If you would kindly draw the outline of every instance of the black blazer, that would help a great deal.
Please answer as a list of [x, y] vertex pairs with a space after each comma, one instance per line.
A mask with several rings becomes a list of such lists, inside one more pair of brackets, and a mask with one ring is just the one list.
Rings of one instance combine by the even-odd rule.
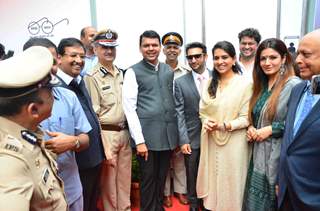
[[295, 136], [293, 136], [293, 128], [297, 109], [307, 83], [304, 81], [295, 86], [292, 91], [288, 104], [288, 110], [285, 127], [284, 135], [281, 148], [279, 171], [279, 208], [283, 200], [287, 190], [295, 210], [301, 210], [316, 211], [320, 210], [320, 100], [316, 103], [310, 112], [302, 123]]
[[88, 133], [89, 139], [89, 147], [81, 152], [76, 152], [76, 158], [79, 169], [83, 169], [92, 168], [98, 165], [102, 162], [105, 157], [104, 150], [102, 143], [101, 136], [100, 125], [97, 117], [93, 109], [91, 99], [88, 93], [83, 80], [82, 79], [80, 83], [78, 89], [75, 89], [65, 83], [62, 79], [57, 76], [61, 82], [61, 86], [65, 87], [75, 92], [75, 93], [78, 98], [88, 120], [92, 128], [92, 130]]

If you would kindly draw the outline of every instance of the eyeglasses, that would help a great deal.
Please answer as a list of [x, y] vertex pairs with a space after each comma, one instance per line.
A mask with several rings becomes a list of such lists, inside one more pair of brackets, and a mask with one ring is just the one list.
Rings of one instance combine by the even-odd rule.
[[189, 60], [192, 60], [193, 58], [198, 59], [204, 54], [195, 54], [193, 55], [189, 55], [185, 57]]
[[85, 59], [85, 55], [83, 54], [72, 53], [70, 54], [66, 53], [62, 54], [65, 55], [69, 56], [74, 59], [78, 57], [80, 57], [80, 59], [84, 60]]

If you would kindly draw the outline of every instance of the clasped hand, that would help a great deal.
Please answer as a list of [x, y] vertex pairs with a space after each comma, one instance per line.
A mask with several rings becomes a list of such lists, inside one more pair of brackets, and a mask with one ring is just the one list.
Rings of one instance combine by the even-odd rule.
[[213, 120], [210, 120], [208, 119], [204, 121], [203, 126], [206, 131], [207, 132], [211, 132], [215, 130], [225, 131], [225, 127], [223, 123], [219, 123]]
[[270, 136], [272, 135], [272, 130], [271, 126], [267, 126], [259, 129], [254, 128], [256, 127], [250, 126], [249, 126], [247, 130], [247, 139], [250, 143], [251, 142], [255, 141], [260, 142], [266, 139]]

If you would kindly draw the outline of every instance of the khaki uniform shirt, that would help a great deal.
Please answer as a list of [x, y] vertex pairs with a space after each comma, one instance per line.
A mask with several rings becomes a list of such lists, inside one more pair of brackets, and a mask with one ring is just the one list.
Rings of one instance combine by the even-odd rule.
[[192, 69], [187, 66], [180, 63], [179, 62], [177, 66], [174, 70], [174, 79], [176, 79], [191, 71], [191, 70]]
[[125, 115], [123, 110], [122, 101], [122, 95], [123, 75], [122, 71], [113, 66], [114, 70], [114, 75], [107, 70], [107, 68], [103, 67], [99, 62], [88, 75], [87, 74], [84, 78], [85, 83], [92, 100], [93, 109], [96, 113], [101, 124], [112, 124], [116, 125], [121, 124], [125, 122]]
[[0, 210], [21, 211], [56, 211], [54, 210], [60, 211], [67, 210], [67, 204], [63, 189], [63, 184], [57, 174], [57, 168], [56, 163], [53, 158], [49, 155], [47, 150], [43, 147], [41, 134], [37, 134], [31, 133], [26, 129], [19, 125], [5, 118], [0, 117], [0, 164], [1, 168], [0, 173]]

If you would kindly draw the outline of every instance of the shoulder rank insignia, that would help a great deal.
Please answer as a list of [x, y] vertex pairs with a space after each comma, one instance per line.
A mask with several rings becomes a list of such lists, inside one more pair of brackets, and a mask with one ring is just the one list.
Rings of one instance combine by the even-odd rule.
[[22, 138], [27, 141], [31, 144], [33, 145], [37, 144], [37, 137], [32, 133], [26, 130], [22, 130], [21, 133]]
[[100, 69], [100, 71], [103, 75], [104, 76], [108, 74], [108, 70], [107, 72], [106, 68], [102, 67], [100, 67], [99, 71]]

